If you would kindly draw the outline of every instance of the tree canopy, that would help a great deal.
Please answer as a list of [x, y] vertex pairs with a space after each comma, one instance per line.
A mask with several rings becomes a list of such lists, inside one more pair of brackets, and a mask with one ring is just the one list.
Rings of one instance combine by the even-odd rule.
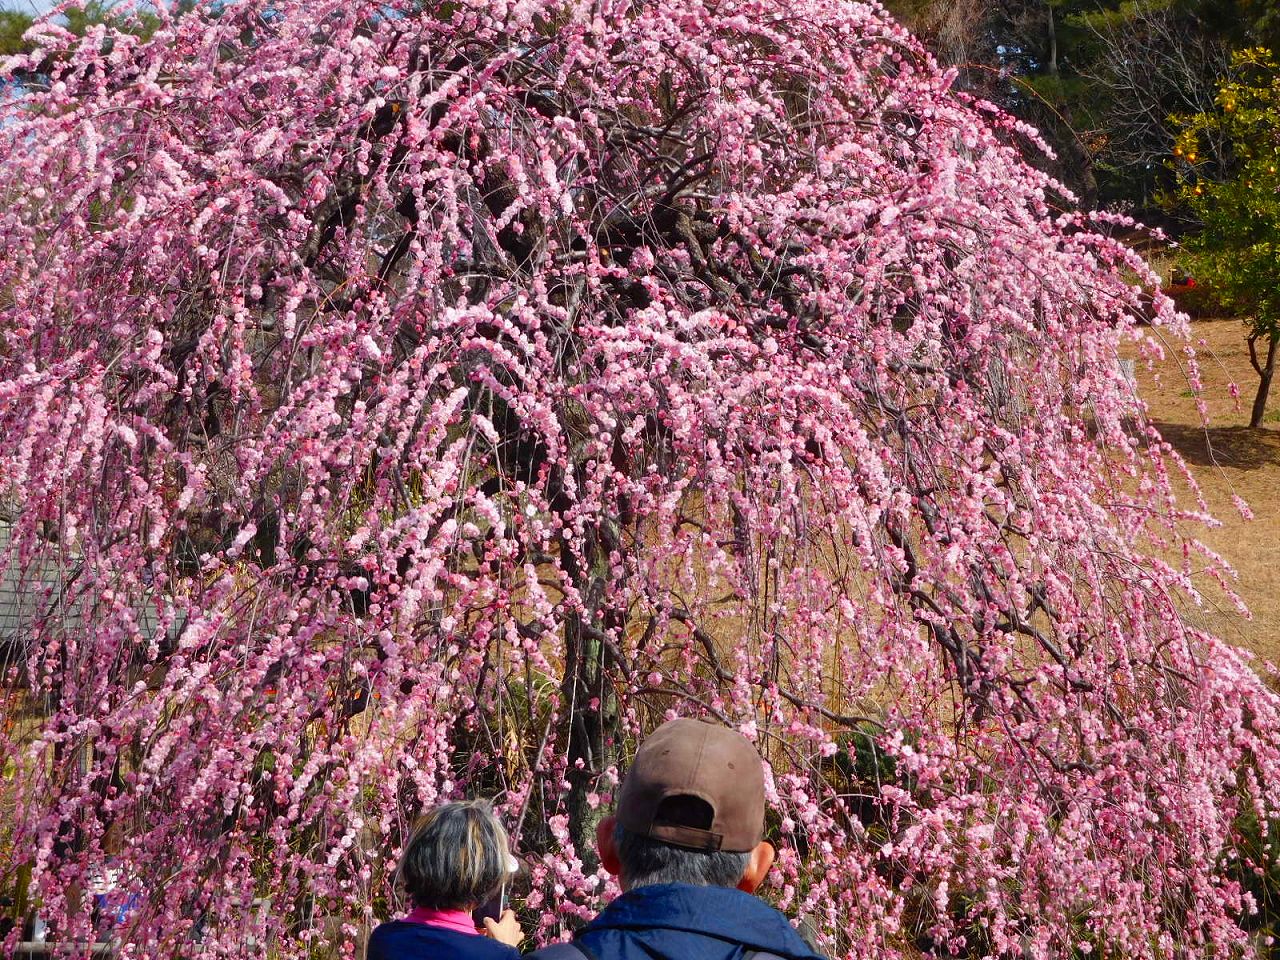
[[554, 0], [247, 0], [160, 19], [149, 31], [39, 24], [18, 67], [46, 78], [0, 109], [0, 486], [10, 519], [6, 567], [34, 608], [0, 655], [0, 747], [13, 814], [0, 834], [63, 938], [89, 938], [95, 918], [86, 891], [111, 883], [140, 900], [114, 932], [135, 956], [304, 957], [315, 941], [345, 944], [391, 905], [390, 859], [421, 806], [466, 792], [494, 795], [537, 881], [525, 907], [550, 936], [609, 889], [589, 839], [638, 734], [674, 711], [721, 719], [753, 736], [769, 760], [770, 832], [782, 847], [773, 899], [810, 920], [831, 954], [1222, 955], [1247, 944], [1255, 850], [1241, 838], [1241, 817], [1269, 825], [1280, 806], [1280, 701], [1233, 648], [1194, 625], [1202, 591], [1230, 590], [1227, 565], [1192, 538], [1204, 515], [1189, 474], [1152, 425], [1116, 359], [1126, 340], [1151, 357], [1187, 333], [1140, 258], [1099, 232], [1114, 221], [1052, 209], [1063, 188], [1009, 146], [1036, 134], [990, 104], [971, 104], [910, 36], [872, 4], [803, 0], [563, 3]]

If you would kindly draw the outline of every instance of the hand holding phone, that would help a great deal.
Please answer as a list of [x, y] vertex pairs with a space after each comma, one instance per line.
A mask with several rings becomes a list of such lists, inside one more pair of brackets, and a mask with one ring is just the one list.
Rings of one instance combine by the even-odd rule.
[[474, 910], [472, 914], [473, 921], [478, 929], [490, 937], [508, 945], [517, 946], [523, 939], [523, 933], [516, 919], [513, 911], [508, 908], [508, 891], [518, 877], [527, 875], [527, 871], [519, 860], [508, 854], [508, 870], [507, 875], [496, 894], [488, 901]]
[[504, 944], [518, 948], [523, 939], [523, 932], [512, 910], [506, 908], [498, 920], [488, 917], [484, 918], [484, 927], [486, 935]]
[[506, 897], [506, 885], [505, 882], [498, 892], [492, 898], [473, 910], [472, 915], [473, 921], [478, 929], [485, 929], [485, 919], [497, 922], [507, 910]]

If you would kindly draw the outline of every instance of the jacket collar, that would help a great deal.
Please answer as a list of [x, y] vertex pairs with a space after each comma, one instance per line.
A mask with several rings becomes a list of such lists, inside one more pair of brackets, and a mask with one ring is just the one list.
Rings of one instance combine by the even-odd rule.
[[735, 889], [677, 884], [661, 884], [634, 889], [620, 896], [582, 930], [583, 934], [611, 929], [633, 931], [669, 931], [710, 937], [801, 960], [823, 960], [802, 939], [783, 914], [757, 897]]

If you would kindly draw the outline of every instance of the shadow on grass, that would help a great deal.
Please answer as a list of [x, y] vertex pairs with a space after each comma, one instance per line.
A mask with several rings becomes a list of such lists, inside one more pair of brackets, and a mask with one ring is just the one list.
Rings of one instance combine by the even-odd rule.
[[1154, 424], [1164, 439], [1172, 445], [1189, 464], [1205, 467], [1217, 466], [1245, 470], [1254, 470], [1280, 463], [1280, 433], [1265, 429], [1257, 430], [1244, 426], [1218, 427], [1204, 427], [1156, 420]]

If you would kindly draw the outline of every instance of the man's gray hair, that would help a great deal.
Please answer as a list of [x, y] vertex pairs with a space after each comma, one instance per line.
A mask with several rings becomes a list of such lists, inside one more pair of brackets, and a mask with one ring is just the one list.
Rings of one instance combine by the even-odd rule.
[[632, 833], [619, 825], [615, 830], [616, 849], [621, 866], [621, 879], [625, 888], [630, 889], [666, 883], [679, 883], [700, 886], [735, 887], [744, 875], [750, 859], [750, 853], [696, 851], [673, 846], [658, 840]]

